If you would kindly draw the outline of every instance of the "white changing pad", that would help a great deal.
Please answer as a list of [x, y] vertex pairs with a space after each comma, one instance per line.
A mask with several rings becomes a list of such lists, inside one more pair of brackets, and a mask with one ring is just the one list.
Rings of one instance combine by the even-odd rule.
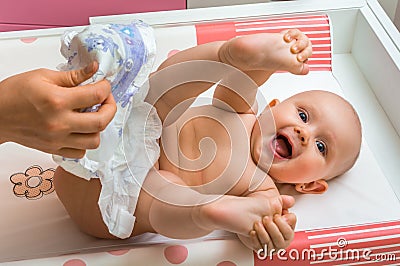
[[[39, 181], [38, 176], [44, 177], [50, 174], [56, 166], [49, 155], [11, 143], [0, 145], [0, 209], [2, 213], [0, 221], [0, 262], [81, 252], [89, 252], [133, 245], [173, 241], [154, 235], [147, 235], [132, 239], [117, 241], [95, 239], [78, 231], [54, 193], [44, 192], [34, 199], [16, 196], [13, 191], [14, 185], [10, 180], [11, 176], [31, 178], [32, 186]], [[329, 191], [322, 195], [299, 195], [290, 187], [285, 188], [284, 192], [295, 195], [297, 202], [293, 210], [298, 216], [298, 230], [400, 219], [400, 203], [387, 181], [366, 142], [364, 141], [359, 159], [353, 169], [344, 175], [331, 181]], [[37, 32], [22, 32], [15, 35], [8, 35], [0, 41], [0, 79], [19, 72], [41, 67], [53, 69], [64, 60], [59, 53], [59, 36], [64, 29], [54, 29]], [[267, 100], [275, 98], [283, 99], [297, 92], [313, 89], [323, 89], [342, 94], [340, 86], [330, 71], [315, 71], [306, 76], [296, 76], [286, 73], [275, 74], [262, 89]], [[169, 54], [196, 44], [196, 35], [193, 25], [159, 28], [155, 30], [158, 48], [158, 64]], [[223, 232], [218, 232], [205, 238], [232, 237]], [[31, 37], [36, 34], [33, 39], [21, 39], [21, 37]]]

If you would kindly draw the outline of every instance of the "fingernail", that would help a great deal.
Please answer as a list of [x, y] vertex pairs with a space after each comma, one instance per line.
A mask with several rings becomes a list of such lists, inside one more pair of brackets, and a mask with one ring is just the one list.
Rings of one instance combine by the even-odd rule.
[[93, 63], [89, 63], [84, 69], [84, 73], [87, 74], [91, 74], [93, 71]]
[[286, 40], [290, 42], [292, 39], [290, 35], [289, 34], [285, 34], [287, 35], [285, 36]]
[[293, 46], [292, 50], [293, 48], [293, 51], [298, 51], [298, 47], [297, 46]]

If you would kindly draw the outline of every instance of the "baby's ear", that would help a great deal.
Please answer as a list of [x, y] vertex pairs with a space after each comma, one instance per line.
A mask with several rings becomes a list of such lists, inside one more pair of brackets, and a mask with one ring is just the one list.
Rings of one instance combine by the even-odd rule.
[[328, 187], [328, 185], [326, 181], [322, 179], [308, 183], [306, 183], [296, 184], [295, 188], [297, 192], [308, 194], [321, 194], [327, 191]]
[[279, 104], [281, 102], [277, 99], [273, 99], [269, 104], [269, 107], [273, 107]]

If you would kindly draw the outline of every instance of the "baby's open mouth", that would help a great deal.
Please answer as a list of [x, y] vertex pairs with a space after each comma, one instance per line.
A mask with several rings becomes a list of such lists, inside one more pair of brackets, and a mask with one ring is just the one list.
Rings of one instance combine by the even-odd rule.
[[292, 155], [292, 145], [286, 136], [282, 135], [278, 135], [275, 139], [275, 152], [281, 157], [286, 159], [290, 159]]

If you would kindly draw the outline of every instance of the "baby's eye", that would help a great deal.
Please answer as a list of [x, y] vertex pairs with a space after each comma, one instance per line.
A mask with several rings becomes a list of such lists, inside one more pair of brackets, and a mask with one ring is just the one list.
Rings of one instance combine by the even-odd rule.
[[326, 148], [325, 144], [321, 141], [316, 141], [316, 145], [320, 153], [324, 155], [326, 154]]
[[298, 112], [299, 116], [304, 123], [307, 123], [308, 122], [308, 118], [307, 113], [303, 112], [305, 111], [299, 110]]

